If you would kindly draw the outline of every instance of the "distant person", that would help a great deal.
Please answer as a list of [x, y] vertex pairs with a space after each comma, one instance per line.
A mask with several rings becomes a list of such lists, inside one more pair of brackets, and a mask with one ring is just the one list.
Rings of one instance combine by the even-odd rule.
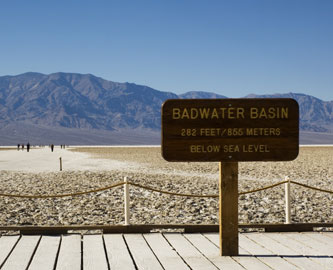
[[19, 152], [20, 148], [20, 144], [17, 145], [17, 149]]
[[27, 152], [31, 151], [30, 150], [30, 143], [28, 141], [27, 148]]
[[22, 144], [22, 152], [24, 149], [24, 144]]
[[54, 150], [54, 144], [51, 144], [51, 152], [55, 151]]

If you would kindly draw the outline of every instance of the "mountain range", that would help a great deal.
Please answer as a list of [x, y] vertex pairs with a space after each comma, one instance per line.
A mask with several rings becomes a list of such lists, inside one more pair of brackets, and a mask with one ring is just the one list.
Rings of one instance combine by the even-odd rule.
[[[90, 74], [62, 73], [44, 74], [30, 72], [15, 76], [0, 76], [0, 145], [16, 144], [29, 141], [33, 144], [65, 143], [70, 144], [160, 144], [161, 106], [166, 99], [193, 98], [228, 98], [217, 93], [192, 91], [180, 95], [170, 92], [164, 92], [145, 86], [129, 83], [119, 83], [106, 80]], [[285, 94], [263, 95], [249, 95], [244, 98], [268, 98], [287, 97], [294, 98], [300, 104], [300, 119], [301, 143], [333, 143], [333, 101], [324, 101], [310, 95], [291, 93]]]

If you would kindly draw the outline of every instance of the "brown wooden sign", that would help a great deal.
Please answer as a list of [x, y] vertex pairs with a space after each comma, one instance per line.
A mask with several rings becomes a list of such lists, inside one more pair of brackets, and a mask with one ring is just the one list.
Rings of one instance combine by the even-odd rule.
[[297, 157], [299, 149], [299, 110], [298, 103], [293, 99], [286, 99], [280, 98], [278, 99], [187, 99], [167, 100], [162, 107], [162, 155], [168, 161], [227, 161], [231, 162], [238, 161], [283, 161], [292, 160]]

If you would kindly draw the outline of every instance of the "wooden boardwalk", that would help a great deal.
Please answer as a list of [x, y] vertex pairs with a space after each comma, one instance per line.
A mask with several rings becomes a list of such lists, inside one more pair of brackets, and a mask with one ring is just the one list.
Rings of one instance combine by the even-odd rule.
[[3, 270], [37, 269], [41, 270], [64, 269], [73, 270], [142, 269], [150, 269], [154, 270], [163, 269], [177, 270], [186, 269], [224, 269], [231, 270], [252, 269], [256, 270], [267, 269], [287, 270], [296, 269], [333, 269], [333, 232], [310, 232], [306, 233], [239, 233], [240, 255], [231, 257], [219, 257], [219, 237], [217, 233], [190, 234], [174, 233], [120, 234], [100, 234], [90, 235], [70, 234], [59, 236], [35, 236], [21, 235], [0, 237], [0, 265]]

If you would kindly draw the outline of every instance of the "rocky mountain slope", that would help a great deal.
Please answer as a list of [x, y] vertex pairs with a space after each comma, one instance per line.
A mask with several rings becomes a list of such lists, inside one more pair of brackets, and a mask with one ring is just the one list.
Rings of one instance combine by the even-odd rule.
[[56, 126], [70, 128], [85, 128], [90, 129], [113, 130], [121, 128], [142, 128], [159, 129], [160, 125], [160, 108], [163, 101], [172, 98], [179, 98], [174, 94], [155, 90], [149, 87], [126, 83], [118, 83], [107, 81], [89, 74], [87, 75], [64, 73], [58, 73], [47, 75], [36, 73], [27, 73], [17, 76], [12, 76], [0, 77], [0, 121], [4, 123], [21, 122], [46, 126]]

